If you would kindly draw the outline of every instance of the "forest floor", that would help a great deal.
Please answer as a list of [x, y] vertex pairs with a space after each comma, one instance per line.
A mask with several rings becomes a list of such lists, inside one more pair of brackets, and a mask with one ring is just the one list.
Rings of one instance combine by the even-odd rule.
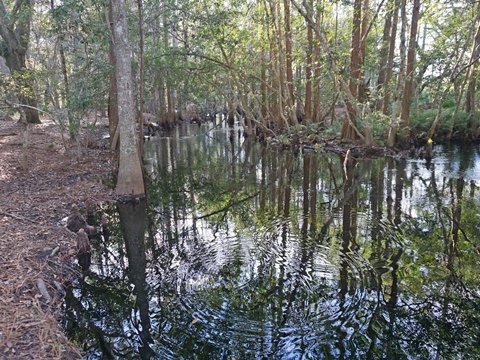
[[[63, 288], [79, 270], [75, 262], [76, 248], [76, 235], [61, 224], [61, 220], [69, 215], [71, 204], [76, 203], [81, 209], [88, 203], [96, 203], [114, 199], [113, 191], [104, 184], [104, 179], [111, 178], [115, 165], [114, 157], [108, 149], [82, 147], [82, 155], [77, 161], [76, 146], [68, 139], [64, 147], [58, 126], [48, 122], [30, 127], [28, 148], [23, 147], [23, 132], [19, 124], [12, 120], [0, 120], [0, 359], [72, 359], [81, 358], [77, 345], [72, 344], [64, 335], [60, 323], [63, 310]], [[82, 128], [82, 138], [89, 137], [88, 132], [107, 132], [105, 124], [99, 124], [96, 131]], [[39, 291], [43, 283], [47, 291]]]

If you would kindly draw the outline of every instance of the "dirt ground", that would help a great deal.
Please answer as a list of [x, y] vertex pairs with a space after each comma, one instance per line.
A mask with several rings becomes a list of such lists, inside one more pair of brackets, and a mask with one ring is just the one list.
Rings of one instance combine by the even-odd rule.
[[[115, 166], [113, 154], [106, 148], [92, 148], [86, 145], [102, 145], [91, 138], [108, 131], [104, 124], [97, 124], [97, 130], [82, 129], [83, 142], [81, 159], [77, 160], [76, 147], [68, 138], [64, 148], [58, 126], [50, 122], [32, 126], [29, 132], [29, 143], [27, 149], [23, 147], [23, 130], [14, 120], [0, 120], [0, 359], [73, 359], [82, 358], [76, 344], [70, 343], [63, 333], [60, 325], [63, 303], [62, 295], [63, 287], [80, 270], [75, 262], [76, 235], [60, 224], [60, 220], [68, 216], [71, 205], [76, 202], [81, 210], [88, 202], [93, 203], [114, 199], [114, 193], [105, 183], [105, 179], [111, 179]], [[41, 294], [42, 283], [49, 294]]]

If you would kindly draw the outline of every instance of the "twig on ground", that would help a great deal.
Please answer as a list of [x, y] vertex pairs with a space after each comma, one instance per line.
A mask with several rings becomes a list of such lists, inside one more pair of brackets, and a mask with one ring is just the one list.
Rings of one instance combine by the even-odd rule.
[[41, 225], [42, 224], [38, 222], [19, 215], [15, 215], [10, 213], [0, 212], [0, 215], [2, 215], [13, 218], [20, 221], [28, 221], [35, 224]]

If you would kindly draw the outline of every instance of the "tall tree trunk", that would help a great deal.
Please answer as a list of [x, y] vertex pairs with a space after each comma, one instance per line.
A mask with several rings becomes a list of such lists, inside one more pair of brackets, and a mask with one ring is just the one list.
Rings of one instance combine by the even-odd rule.
[[112, 11], [111, 6], [108, 6], [106, 13], [107, 22], [110, 33], [109, 40], [109, 58], [112, 69], [109, 75], [109, 88], [108, 109], [109, 127], [109, 131], [111, 143], [111, 149], [114, 150], [118, 149], [118, 133], [117, 129], [119, 120], [118, 112], [117, 83], [115, 71], [116, 66], [116, 62], [114, 49], [113, 34], [113, 26]]
[[139, 25], [139, 36], [140, 34], [139, 43], [139, 103], [137, 115], [140, 130], [139, 133], [139, 151], [141, 157], [143, 155], [144, 145], [143, 129], [144, 123], [143, 115], [144, 111], [144, 90], [145, 86], [144, 79], [144, 25], [143, 4], [143, 0], [137, 0], [137, 4], [139, 20], [138, 27]]
[[265, 49], [262, 48], [261, 55], [261, 113], [262, 121], [264, 125], [268, 126], [267, 115], [268, 104], [267, 103], [267, 87], [266, 64], [266, 58]]
[[292, 40], [290, 18], [290, 0], [284, 0], [284, 17], [285, 39], [285, 61], [287, 84], [287, 95], [286, 93], [288, 107], [288, 111], [290, 122], [293, 126], [294, 125], [298, 124], [298, 120], [296, 114], [294, 92], [293, 74], [292, 59]]
[[284, 115], [283, 96], [284, 90], [284, 83], [283, 68], [281, 58], [281, 47], [280, 49], [281, 40], [274, 41], [277, 39], [281, 39], [281, 35], [279, 32], [279, 28], [277, 25], [277, 10], [278, 6], [276, 1], [272, 0], [270, 4], [271, 24], [273, 25], [273, 33], [270, 37], [270, 54], [271, 56], [270, 69], [272, 84], [272, 89], [274, 89], [274, 95], [275, 101], [272, 101], [273, 108], [271, 112], [275, 119], [279, 129], [281, 129], [288, 126], [288, 121]]
[[167, 80], [166, 92], [167, 100], [166, 98], [167, 110], [166, 118], [167, 120], [168, 128], [170, 128], [173, 126], [174, 118], [174, 104], [173, 93], [171, 85], [170, 85]]
[[[469, 70], [468, 75], [468, 85], [467, 89], [466, 98], [465, 108], [466, 112], [470, 114], [470, 128], [474, 137], [478, 136], [477, 135], [478, 129], [478, 120], [476, 119], [477, 115], [475, 94], [477, 88], [478, 66], [478, 60], [480, 56], [480, 21], [476, 21], [478, 22], [478, 26], [474, 41], [474, 45], [472, 50], [471, 61], [476, 61]], [[477, 20], [480, 16], [480, 1], [479, 3], [477, 13]]]
[[[316, 123], [320, 122], [321, 118], [321, 108], [320, 79], [321, 74], [320, 69], [321, 47], [320, 42], [321, 40], [317, 37], [314, 41], [314, 47], [313, 49], [314, 53], [312, 54], [313, 58], [313, 87], [312, 91], [313, 111], [312, 117], [314, 122]], [[313, 24], [309, 23], [311, 29], [313, 32]], [[320, 22], [320, 19], [316, 20]]]
[[285, 116], [285, 105], [288, 104], [287, 99], [287, 91], [285, 79], [285, 59], [283, 45], [283, 36], [280, 6], [277, 0], [272, 1], [274, 6], [275, 18], [277, 21], [275, 24], [276, 30], [277, 48], [278, 70], [278, 77], [280, 93], [279, 100], [280, 104], [279, 105], [280, 115], [283, 120], [287, 128], [290, 124]]
[[388, 58], [386, 68], [385, 79], [383, 85], [384, 94], [383, 99], [383, 114], [388, 115], [389, 114], [390, 102], [390, 94], [391, 92], [390, 87], [390, 83], [393, 76], [393, 67], [395, 51], [395, 47], [397, 31], [398, 23], [398, 15], [400, 0], [394, 0], [393, 7], [394, 5], [392, 23], [391, 28], [391, 32], [389, 37], [389, 41]]
[[[59, 123], [62, 137], [63, 144], [65, 145], [63, 132], [64, 134], [65, 127], [65, 117], [70, 124], [70, 113], [68, 104], [70, 95], [68, 74], [67, 69], [65, 53], [63, 44], [64, 38], [63, 32], [61, 32], [58, 19], [55, 19], [55, 30], [57, 33], [57, 40], [59, 51], [59, 55], [62, 72], [63, 82], [64, 87], [61, 93], [62, 107], [64, 111], [66, 116], [62, 117], [62, 119]], [[55, 9], [54, 0], [50, 0], [50, 8], [53, 14]], [[60, 108], [58, 101], [56, 101], [56, 107]]]
[[[174, 116], [174, 104], [172, 84], [172, 79], [170, 76], [166, 76], [165, 82], [166, 102], [166, 112], [165, 117], [168, 129], [173, 126]], [[163, 16], [163, 21], [164, 43], [165, 49], [170, 49], [170, 41], [168, 23], [169, 23], [168, 18], [170, 14], [164, 11]], [[166, 0], [164, 0], [164, 6], [167, 10], [169, 6]]]
[[[387, 5], [386, 14], [383, 33], [381, 47], [379, 57], [379, 68], [376, 91], [378, 95], [384, 94], [388, 90], [384, 88], [384, 86], [388, 67], [389, 53], [389, 47], [391, 42], [392, 26], [392, 21], [395, 4], [394, 5], [394, 0], [389, 0]], [[382, 99], [379, 95], [376, 105], [376, 109], [379, 110], [382, 108]]]
[[361, 35], [359, 47], [360, 53], [360, 67], [358, 83], [358, 99], [361, 103], [365, 102], [366, 98], [366, 92], [364, 67], [366, 56], [366, 44], [368, 28], [369, 18], [369, 0], [363, 0], [362, 10], [362, 14]]
[[[318, 38], [318, 43], [324, 55], [327, 65], [332, 73], [337, 74], [341, 71], [333, 52], [330, 48], [325, 31], [312, 18], [296, 0], [291, 0], [291, 2], [302, 16], [313, 25], [314, 32]], [[347, 82], [341, 76], [335, 76], [335, 85], [339, 87], [343, 94], [345, 103], [349, 103], [356, 114], [360, 111], [355, 98], [351, 92]], [[350, 117], [350, 114], [347, 114], [348, 125], [356, 136], [366, 143], [369, 141], [359, 130], [355, 125], [354, 120], [356, 119]]]
[[[350, 74], [349, 89], [354, 101], [358, 101], [358, 87], [361, 75], [362, 57], [361, 48], [362, 26], [362, 0], [355, 0], [354, 4], [353, 23], [351, 43]], [[354, 105], [351, 101], [347, 101], [347, 110], [349, 115], [345, 121], [342, 130], [342, 138], [353, 140], [357, 138], [356, 134], [350, 121], [354, 122], [358, 114], [356, 113]]]
[[307, 53], [305, 73], [305, 122], [308, 123], [312, 122], [313, 117], [312, 114], [312, 77], [313, 51], [314, 47], [313, 40], [313, 30], [310, 24], [307, 22], [306, 27], [307, 25]]
[[414, 0], [413, 6], [411, 27], [410, 30], [410, 37], [408, 49], [407, 60], [407, 65], [406, 78], [402, 102], [402, 113], [401, 111], [402, 126], [406, 129], [409, 125], [410, 106], [413, 92], [415, 67], [416, 46], [417, 42], [417, 34], [418, 24], [420, 9], [420, 0]]
[[114, 49], [116, 61], [115, 67], [115, 71], [117, 82], [118, 100], [120, 152], [118, 174], [116, 189], [117, 196], [125, 196], [144, 195], [145, 192], [144, 187], [142, 169], [140, 159], [138, 155], [137, 138], [135, 131], [135, 108], [133, 98], [133, 90], [131, 62], [131, 53], [129, 45], [127, 19], [125, 5], [125, 0], [110, 0], [110, 4], [112, 8], [113, 31], [114, 37]]
[[0, 54], [5, 58], [7, 67], [8, 67], [19, 88], [18, 98], [21, 104], [26, 106], [22, 108], [27, 123], [32, 124], [40, 123], [39, 115], [37, 109], [37, 104], [34, 87], [30, 77], [26, 75], [28, 71], [26, 65], [26, 54], [28, 49], [30, 37], [30, 26], [35, 2], [32, 0], [17, 0], [11, 13], [7, 13], [4, 3], [0, 0], [0, 37], [4, 40], [0, 42]]
[[63, 107], [66, 107], [68, 112], [68, 100], [70, 92], [66, 62], [65, 53], [63, 45], [63, 35], [59, 40], [59, 52], [62, 71], [62, 73], [64, 84], [64, 91], [62, 95], [63, 101]]
[[276, 73], [277, 75], [276, 66], [276, 54], [274, 38], [275, 34], [271, 30], [274, 26], [275, 16], [273, 12], [271, 2], [269, 8], [266, 2], [264, 2], [264, 10], [267, 21], [266, 22], [265, 30], [267, 38], [269, 50], [268, 62], [269, 84], [268, 95], [269, 99], [268, 108], [269, 118], [268, 127], [270, 128], [274, 126], [280, 127], [279, 118], [277, 113], [278, 107], [278, 89], [276, 88], [277, 82]]
[[390, 147], [394, 146], [396, 142], [396, 138], [398, 127], [398, 120], [397, 118], [400, 111], [400, 107], [401, 103], [400, 94], [404, 88], [406, 53], [406, 37], [407, 21], [408, 23], [406, 12], [406, 0], [400, 0], [401, 21], [400, 42], [400, 63], [398, 73], [396, 88], [394, 95], [394, 102], [392, 108], [391, 118], [391, 122], [387, 141], [387, 145]]

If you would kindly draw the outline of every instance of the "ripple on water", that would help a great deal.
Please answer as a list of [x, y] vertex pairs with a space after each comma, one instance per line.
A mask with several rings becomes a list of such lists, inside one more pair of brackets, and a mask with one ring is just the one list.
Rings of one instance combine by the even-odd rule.
[[348, 347], [358, 329], [364, 329], [372, 315], [378, 300], [374, 270], [361, 256], [349, 250], [345, 252], [335, 247], [319, 245], [290, 233], [286, 232], [282, 222], [278, 222], [254, 236], [227, 236], [227, 242], [220, 235], [204, 243], [189, 247], [189, 256], [182, 259], [175, 270], [176, 301], [171, 305], [175, 307], [170, 319], [167, 310], [167, 323], [178, 324], [180, 318], [184, 324], [182, 337], [172, 331], [166, 332], [161, 336], [171, 352], [180, 355], [186, 341], [195, 341], [199, 347], [208, 347], [213, 354], [225, 353], [229, 356], [241, 354], [269, 354], [275, 357], [296, 358], [296, 354], [320, 354], [333, 342], [343, 343], [342, 347]]

